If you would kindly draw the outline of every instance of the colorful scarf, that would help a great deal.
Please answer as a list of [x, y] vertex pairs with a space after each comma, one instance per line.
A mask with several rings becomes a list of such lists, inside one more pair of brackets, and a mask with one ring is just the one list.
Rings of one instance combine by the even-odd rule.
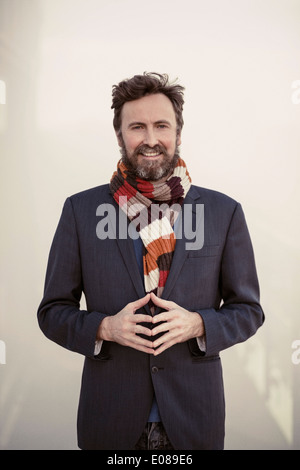
[[153, 292], [160, 297], [164, 287], [169, 273], [175, 248], [176, 240], [173, 228], [175, 221], [179, 214], [185, 197], [191, 185], [191, 180], [184, 162], [180, 157], [171, 176], [164, 182], [152, 183], [139, 178], [134, 178], [128, 171], [124, 163], [120, 160], [111, 180], [110, 187], [115, 200], [135, 227], [143, 243], [143, 255], [144, 281], [146, 293]]

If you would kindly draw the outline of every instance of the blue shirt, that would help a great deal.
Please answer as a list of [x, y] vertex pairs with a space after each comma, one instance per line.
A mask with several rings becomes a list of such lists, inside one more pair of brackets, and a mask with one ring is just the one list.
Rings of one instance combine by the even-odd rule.
[[[135, 253], [139, 269], [142, 279], [144, 279], [143, 264], [143, 243], [140, 237], [133, 239]], [[161, 421], [161, 419], [156, 399], [154, 394], [152, 406], [149, 417], [148, 422], [157, 422]]]

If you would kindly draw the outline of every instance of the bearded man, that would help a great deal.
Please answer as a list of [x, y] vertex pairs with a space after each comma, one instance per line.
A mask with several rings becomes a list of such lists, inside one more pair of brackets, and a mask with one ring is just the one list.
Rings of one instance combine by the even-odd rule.
[[[114, 128], [121, 151], [121, 158], [109, 183], [74, 195], [66, 200], [50, 251], [43, 299], [38, 310], [39, 325], [46, 336], [60, 345], [85, 356], [78, 413], [78, 446], [82, 449], [130, 450], [163, 449], [185, 450], [224, 449], [225, 405], [220, 351], [250, 338], [265, 321], [259, 298], [259, 287], [252, 245], [241, 205], [231, 198], [218, 192], [193, 185], [185, 162], [179, 153], [183, 123], [183, 86], [170, 82], [167, 75], [145, 73], [122, 81], [113, 87]], [[114, 237], [96, 230], [100, 212], [98, 207], [110, 207], [121, 216], [114, 218]], [[203, 243], [192, 243], [182, 227], [178, 238], [176, 228], [185, 220], [195, 228], [188, 233], [203, 232]], [[119, 227], [123, 215], [129, 228], [125, 238]], [[204, 207], [204, 219], [197, 220], [199, 206]], [[79, 307], [83, 292], [86, 300], [86, 311]]]

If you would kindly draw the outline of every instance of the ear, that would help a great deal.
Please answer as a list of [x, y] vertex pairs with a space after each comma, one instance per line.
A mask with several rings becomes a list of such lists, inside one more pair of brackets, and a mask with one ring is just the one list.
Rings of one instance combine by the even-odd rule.
[[117, 130], [119, 131], [115, 131], [115, 132], [117, 139], [119, 147], [122, 147], [123, 145], [123, 140], [121, 130]]
[[181, 132], [180, 130], [177, 134], [177, 137], [176, 142], [177, 146], [180, 146], [182, 141], [181, 140]]

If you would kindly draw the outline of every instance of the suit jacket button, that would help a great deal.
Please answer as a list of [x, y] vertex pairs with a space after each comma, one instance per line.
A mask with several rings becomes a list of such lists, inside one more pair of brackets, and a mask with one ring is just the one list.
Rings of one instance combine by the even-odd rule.
[[151, 368], [152, 372], [153, 373], [157, 373], [158, 371], [158, 367], [156, 366], [152, 366], [152, 370]]

